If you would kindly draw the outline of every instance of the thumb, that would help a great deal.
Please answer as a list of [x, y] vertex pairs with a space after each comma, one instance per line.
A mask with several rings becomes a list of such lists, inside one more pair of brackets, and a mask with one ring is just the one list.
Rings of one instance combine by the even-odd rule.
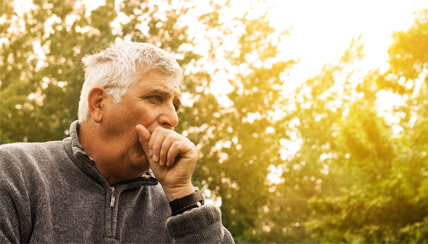
[[148, 147], [149, 141], [151, 135], [149, 131], [142, 125], [137, 125], [136, 128], [137, 134], [138, 132], [139, 141], [147, 157], [149, 157], [150, 156]]

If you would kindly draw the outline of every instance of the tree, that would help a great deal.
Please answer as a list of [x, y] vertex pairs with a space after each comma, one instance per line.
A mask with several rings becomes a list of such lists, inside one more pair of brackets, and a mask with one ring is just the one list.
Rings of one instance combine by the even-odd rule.
[[[382, 75], [377, 69], [364, 74], [359, 68], [359, 61], [362, 57], [363, 46], [358, 39], [354, 40], [339, 62], [333, 64], [325, 65], [320, 74], [307, 80], [290, 95], [283, 106], [287, 108], [287, 115], [283, 120], [285, 131], [289, 137], [282, 145], [299, 145], [299, 151], [291, 155], [278, 166], [282, 172], [282, 180], [277, 184], [272, 184], [265, 207], [258, 209], [261, 221], [256, 228], [255, 242], [303, 243], [326, 242], [355, 242], [359, 243], [404, 242], [418, 243], [426, 242], [427, 231], [426, 166], [428, 161], [426, 141], [427, 137], [426, 106], [427, 102], [426, 79], [427, 61], [422, 50], [427, 50], [426, 25], [426, 14], [421, 13], [410, 31], [395, 33], [395, 43], [390, 48], [390, 70]], [[407, 102], [403, 105], [385, 114], [378, 105], [381, 92], [393, 92]], [[389, 121], [390, 115], [400, 119], [398, 123]]]
[[[194, 88], [196, 98], [191, 108], [185, 108], [184, 114], [193, 119], [184, 121], [181, 125], [192, 140], [197, 143], [201, 155], [194, 179], [201, 184], [208, 187], [212, 195], [220, 198], [224, 223], [234, 236], [236, 241], [245, 243], [253, 241], [256, 234], [255, 227], [262, 217], [258, 213], [266, 204], [266, 200], [269, 193], [269, 186], [267, 182], [268, 169], [270, 165], [276, 165], [281, 162], [279, 150], [281, 146], [280, 139], [285, 136], [280, 118], [275, 118], [275, 111], [280, 108], [283, 98], [281, 94], [282, 85], [284, 81], [280, 78], [281, 74], [292, 66], [293, 60], [283, 61], [277, 58], [278, 52], [276, 45], [285, 34], [280, 35], [274, 34], [275, 30], [269, 26], [268, 15], [263, 15], [252, 18], [249, 13], [229, 19], [231, 25], [214, 25], [210, 31], [218, 36], [219, 40], [213, 40], [210, 50], [219, 50], [227, 44], [225, 40], [233, 39], [238, 44], [220, 54], [213, 52], [206, 62], [213, 62], [212, 67], [218, 67], [219, 60], [224, 58], [227, 62], [224, 67], [218, 68], [211, 76], [206, 73], [198, 87]], [[221, 80], [231, 88], [226, 97], [220, 98], [228, 101], [226, 105], [218, 102], [219, 98], [210, 93], [209, 89], [215, 81], [212, 77], [221, 72], [227, 70], [228, 80]], [[208, 26], [220, 21], [226, 22], [227, 10], [217, 5], [216, 10], [206, 15], [201, 16], [201, 20]]]
[[[428, 208], [426, 190], [426, 168], [428, 162], [426, 140], [428, 135], [426, 114], [427, 96], [427, 78], [426, 74], [428, 58], [423, 51], [428, 49], [427, 20], [427, 11], [422, 11], [411, 28], [406, 32], [398, 32], [394, 34], [394, 44], [389, 48], [390, 60], [390, 69], [384, 74], [374, 71], [367, 75], [359, 84], [357, 89], [362, 95], [351, 106], [347, 116], [340, 119], [339, 128], [336, 138], [335, 155], [345, 155], [332, 162], [331, 166], [340, 169], [341, 175], [330, 175], [331, 178], [341, 176], [348, 178], [339, 195], [329, 195], [313, 198], [309, 204], [318, 217], [307, 223], [321, 240], [332, 242], [402, 242], [421, 243], [427, 241], [427, 224]], [[397, 93], [406, 102], [404, 106], [397, 107], [393, 115], [401, 119], [398, 124], [389, 123], [385, 116], [379, 116], [379, 108], [375, 107], [376, 94], [384, 89]], [[394, 131], [394, 126], [401, 126], [402, 130]]]
[[343, 178], [335, 178], [342, 173], [331, 165], [334, 161], [346, 156], [336, 153], [337, 146], [335, 136], [338, 132], [338, 124], [343, 115], [348, 111], [355, 99], [354, 93], [355, 89], [351, 81], [358, 78], [358, 63], [362, 56], [363, 45], [356, 38], [340, 60], [337, 64], [325, 65], [319, 75], [309, 79], [288, 96], [283, 103], [283, 107], [287, 108], [285, 118], [281, 121], [283, 129], [288, 137], [283, 138], [283, 150], [292, 151], [291, 147], [299, 147], [298, 151], [294, 154], [290, 152], [280, 165], [282, 181], [275, 185], [271, 184], [271, 192], [265, 207], [259, 214], [264, 217], [258, 228], [259, 233], [257, 242], [302, 243], [312, 243], [320, 241], [306, 224], [313, 219], [313, 214], [307, 202], [312, 198], [337, 194], [339, 186], [344, 186]]

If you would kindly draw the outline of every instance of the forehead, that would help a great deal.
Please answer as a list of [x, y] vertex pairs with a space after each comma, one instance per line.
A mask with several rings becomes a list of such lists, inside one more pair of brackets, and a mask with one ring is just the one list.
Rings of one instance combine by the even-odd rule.
[[178, 75], [173, 75], [165, 74], [158, 70], [149, 70], [141, 76], [137, 82], [130, 86], [130, 89], [136, 89], [140, 93], [149, 92], [155, 90], [160, 92], [167, 93], [174, 97], [181, 98], [180, 83], [180, 79]]

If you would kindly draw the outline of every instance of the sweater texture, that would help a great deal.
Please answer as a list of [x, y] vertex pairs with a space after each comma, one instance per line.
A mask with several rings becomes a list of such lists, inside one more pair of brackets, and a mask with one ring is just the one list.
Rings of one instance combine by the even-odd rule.
[[90, 158], [84, 152], [79, 141], [79, 125], [77, 121], [71, 125], [69, 137], [63, 140], [43, 143], [15, 143], [0, 145], [0, 242], [15, 243], [153, 243], [233, 243], [233, 239], [229, 231], [221, 224], [221, 212], [217, 207], [210, 205], [202, 206], [173, 217], [166, 197], [161, 186], [150, 171], [143, 176], [111, 187]]

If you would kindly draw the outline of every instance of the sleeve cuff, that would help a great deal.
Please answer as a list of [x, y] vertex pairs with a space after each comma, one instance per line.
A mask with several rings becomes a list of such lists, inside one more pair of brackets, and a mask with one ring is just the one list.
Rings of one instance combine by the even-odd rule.
[[182, 214], [175, 216], [169, 218], [166, 223], [168, 229], [172, 237], [179, 239], [183, 238], [187, 239], [188, 238], [202, 242], [207, 240], [206, 238], [212, 239], [212, 238], [216, 239], [221, 242], [224, 233], [223, 227], [221, 221], [221, 214], [220, 210], [216, 207], [212, 205], [204, 205], [199, 208], [195, 208]]

